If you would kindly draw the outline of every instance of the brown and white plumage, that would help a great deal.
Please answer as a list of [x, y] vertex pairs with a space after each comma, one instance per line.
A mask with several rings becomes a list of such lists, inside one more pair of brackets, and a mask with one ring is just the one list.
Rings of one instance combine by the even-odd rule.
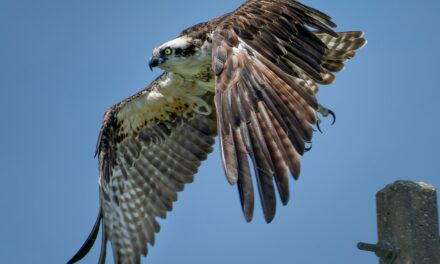
[[255, 194], [249, 160], [250, 157], [266, 221], [270, 222], [275, 214], [277, 189], [282, 203], [287, 204], [289, 197], [288, 173], [297, 179], [300, 173], [300, 157], [306, 149], [304, 145], [312, 139], [313, 127], [318, 121], [317, 114], [326, 110], [317, 101], [318, 84], [328, 84], [334, 81], [333, 73], [343, 69], [345, 61], [353, 57], [358, 49], [366, 43], [361, 32], [348, 32], [336, 33], [329, 27], [336, 27], [329, 16], [293, 0], [250, 0], [233, 12], [208, 22], [199, 24], [182, 32], [177, 38], [160, 46], [153, 51], [150, 67], [160, 67], [166, 71], [144, 90], [110, 108], [105, 114], [97, 148], [97, 154], [99, 158], [101, 208], [95, 226], [85, 244], [69, 263], [73, 263], [81, 259], [93, 245], [101, 220], [103, 227], [103, 244], [100, 261], [105, 262], [105, 246], [107, 241], [111, 241], [115, 263], [140, 263], [140, 257], [147, 254], [147, 244], [154, 244], [154, 236], [160, 229], [156, 217], [164, 218], [186, 183], [191, 183], [200, 164], [212, 150], [215, 134], [220, 136], [222, 162], [229, 184], [237, 184], [244, 215], [247, 221], [252, 220]]
[[[192, 91], [191, 85], [184, 82], [179, 84], [186, 89], [185, 95], [178, 93], [179, 97], [169, 96], [163, 90], [173, 86], [162, 83], [167, 74], [165, 72], [146, 89], [114, 106], [106, 112], [98, 141], [97, 154], [99, 158], [101, 209], [98, 219], [103, 219], [104, 233], [103, 250], [105, 254], [105, 243], [107, 239], [111, 241], [115, 263], [139, 263], [141, 254], [147, 255], [147, 243], [154, 244], [154, 234], [161, 229], [155, 217], [165, 218], [167, 211], [171, 211], [173, 202], [177, 200], [177, 192], [183, 190], [184, 184], [192, 182], [201, 161], [206, 159], [208, 153], [212, 151], [216, 129], [215, 112], [200, 112], [197, 98], [212, 102], [212, 95], [198, 91]], [[75, 263], [77, 257], [70, 262]], [[200, 98], [193, 95], [198, 94]]]

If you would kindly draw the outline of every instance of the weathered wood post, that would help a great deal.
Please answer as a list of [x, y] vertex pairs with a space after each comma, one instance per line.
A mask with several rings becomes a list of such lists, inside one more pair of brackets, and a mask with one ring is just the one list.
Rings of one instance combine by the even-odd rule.
[[358, 249], [375, 252], [380, 259], [380, 264], [440, 264], [440, 248], [439, 225], [436, 191], [432, 185], [401, 180], [387, 186], [376, 194], [377, 206], [377, 215], [379, 243], [374, 245], [365, 243], [358, 243]]

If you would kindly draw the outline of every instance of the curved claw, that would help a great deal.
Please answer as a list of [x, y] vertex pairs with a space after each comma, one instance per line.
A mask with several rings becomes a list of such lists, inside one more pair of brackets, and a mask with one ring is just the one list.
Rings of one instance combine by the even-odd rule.
[[312, 145], [311, 143], [309, 147], [305, 147], [304, 150], [306, 152], [310, 151], [312, 149]]
[[316, 126], [318, 130], [321, 134], [323, 133], [320, 127], [320, 122], [318, 122], [317, 121]]
[[336, 115], [335, 114], [332, 110], [328, 109], [328, 113], [332, 116], [333, 120], [331, 124], [332, 125], [334, 125], [336, 121]]

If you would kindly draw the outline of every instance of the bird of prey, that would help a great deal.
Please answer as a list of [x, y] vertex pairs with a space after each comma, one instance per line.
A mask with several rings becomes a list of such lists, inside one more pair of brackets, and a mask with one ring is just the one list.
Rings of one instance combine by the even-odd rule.
[[300, 174], [300, 158], [306, 149], [321, 118], [334, 113], [317, 102], [318, 84], [331, 84], [335, 78], [333, 73], [343, 70], [345, 61], [355, 56], [357, 50], [366, 43], [362, 31], [336, 32], [331, 28], [337, 27], [326, 14], [293, 0], [248, 0], [234, 11], [207, 22], [198, 24], [181, 32], [178, 37], [155, 48], [149, 63], [150, 68], [159, 67], [165, 71], [146, 88], [110, 108], [105, 114], [97, 144], [96, 154], [99, 159], [100, 210], [93, 230], [82, 247], [68, 263], [75, 263], [85, 256], [93, 245], [102, 223], [102, 245], [99, 263], [105, 263], [106, 245], [110, 240], [115, 263], [140, 263], [141, 255], [147, 255], [147, 244], [155, 244], [155, 235], [160, 229], [156, 217], [165, 218], [184, 185], [191, 182], [201, 163], [213, 149], [216, 135], [219, 135], [221, 159], [227, 179], [231, 185], [237, 185], [244, 218], [251, 222], [254, 208], [254, 193], [258, 190], [266, 222], [271, 222], [275, 214], [277, 191], [283, 206], [289, 201], [288, 175], [298, 178]]

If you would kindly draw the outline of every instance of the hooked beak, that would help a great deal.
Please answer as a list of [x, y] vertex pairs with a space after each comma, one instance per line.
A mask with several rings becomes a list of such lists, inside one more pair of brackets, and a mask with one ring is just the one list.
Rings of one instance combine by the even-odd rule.
[[153, 68], [158, 66], [159, 64], [159, 60], [157, 58], [151, 57], [149, 61], [149, 67], [152, 72], [153, 70]]

